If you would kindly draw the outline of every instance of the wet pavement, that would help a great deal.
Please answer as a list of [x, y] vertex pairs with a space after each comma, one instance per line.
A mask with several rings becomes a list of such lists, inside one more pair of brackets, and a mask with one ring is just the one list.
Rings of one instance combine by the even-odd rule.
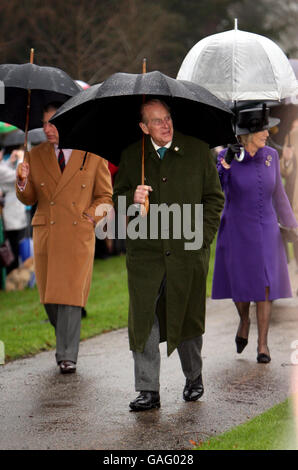
[[[215, 301], [208, 298], [206, 328], [203, 347], [203, 379], [206, 392], [198, 402], [186, 403], [182, 398], [184, 379], [176, 350], [168, 359], [165, 344], [161, 344], [162, 361], [161, 368], [161, 408], [141, 413], [130, 412], [128, 404], [135, 396], [133, 378], [133, 360], [128, 348], [127, 329], [122, 329], [81, 342], [77, 374], [61, 375], [54, 361], [54, 351], [40, 353], [34, 357], [15, 361], [0, 367], [0, 449], [10, 449], [121, 450], [172, 450], [193, 449], [191, 441], [198, 442], [248, 420], [287, 398], [290, 394], [292, 377], [298, 366], [293, 364], [293, 341], [298, 340], [298, 299], [296, 295], [292, 298], [274, 302], [269, 338], [269, 344], [272, 360], [270, 364], [256, 364], [256, 340], [257, 336], [255, 308], [252, 309], [249, 343], [241, 355], [237, 355], [234, 339], [238, 323], [236, 312], [231, 300]], [[292, 268], [291, 273], [292, 287], [295, 294], [298, 286], [298, 277]]]

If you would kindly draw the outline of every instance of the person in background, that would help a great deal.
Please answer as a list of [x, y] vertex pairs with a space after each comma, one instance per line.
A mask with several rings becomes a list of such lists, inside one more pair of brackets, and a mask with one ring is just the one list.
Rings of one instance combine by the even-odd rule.
[[274, 299], [292, 296], [288, 273], [286, 256], [280, 232], [279, 222], [296, 232], [298, 225], [285, 192], [280, 175], [279, 155], [276, 150], [265, 145], [269, 134], [268, 130], [280, 120], [269, 117], [269, 109], [265, 106], [239, 111], [236, 132], [245, 152], [243, 161], [236, 161], [235, 154], [239, 159], [240, 145], [231, 145], [218, 155], [218, 171], [226, 198], [225, 206], [222, 215], [217, 240], [212, 291], [212, 299], [233, 298], [240, 320], [235, 339], [237, 352], [241, 354], [248, 343], [250, 323], [250, 302], [256, 302], [258, 335], [257, 356], [257, 363], [269, 363], [271, 359], [268, 343], [268, 335], [272, 303]]
[[[298, 220], [298, 119], [295, 119], [292, 123], [290, 131], [286, 136], [280, 161], [281, 174], [285, 180], [285, 189], [296, 218]], [[298, 239], [292, 238], [294, 256], [296, 263], [296, 270], [298, 273]], [[286, 243], [289, 238], [284, 230], [284, 234]]]
[[26, 209], [22, 203], [17, 199], [15, 191], [16, 169], [18, 163], [22, 162], [24, 153], [22, 150], [13, 149], [11, 153], [4, 152], [7, 156], [5, 160], [3, 160], [2, 165], [5, 165], [13, 171], [14, 177], [12, 181], [6, 183], [2, 183], [1, 188], [4, 198], [4, 204], [2, 212], [2, 216], [4, 228], [4, 237], [9, 240], [14, 256], [14, 260], [10, 265], [6, 267], [6, 274], [8, 274], [14, 269], [18, 268], [19, 264], [19, 243], [25, 236], [27, 224]]
[[[16, 177], [16, 172], [6, 164], [3, 164], [3, 151], [4, 150], [0, 149], [0, 245], [5, 241], [4, 234], [4, 228], [3, 224], [2, 213], [4, 205], [4, 195], [1, 188], [2, 185], [10, 184], [14, 184]], [[0, 265], [0, 290], [5, 290], [6, 268]]]

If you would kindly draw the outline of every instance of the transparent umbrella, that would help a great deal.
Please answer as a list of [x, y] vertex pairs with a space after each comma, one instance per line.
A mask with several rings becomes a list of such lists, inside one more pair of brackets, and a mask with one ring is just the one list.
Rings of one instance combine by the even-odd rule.
[[235, 29], [206, 37], [197, 43], [187, 54], [178, 72], [177, 79], [192, 81], [206, 88], [220, 99], [229, 104], [248, 101], [279, 101], [284, 98], [294, 95], [298, 93], [297, 81], [293, 70], [286, 56], [278, 45], [266, 37], [237, 29], [237, 22], [235, 22]]

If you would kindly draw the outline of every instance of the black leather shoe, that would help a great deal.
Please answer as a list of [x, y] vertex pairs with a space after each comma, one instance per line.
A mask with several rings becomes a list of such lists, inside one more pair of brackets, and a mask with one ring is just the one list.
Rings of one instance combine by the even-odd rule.
[[160, 408], [160, 397], [159, 392], [149, 391], [141, 391], [137, 398], [129, 404], [131, 410], [136, 411], [142, 411], [149, 410], [155, 408]]
[[185, 401], [195, 401], [199, 399], [203, 394], [204, 393], [204, 389], [202, 379], [202, 375], [200, 374], [198, 378], [193, 381], [186, 379], [186, 383], [183, 392], [183, 397]]
[[76, 371], [76, 365], [75, 363], [71, 361], [65, 360], [66, 361], [61, 361], [59, 364], [60, 368], [60, 372], [63, 374], [75, 373]]

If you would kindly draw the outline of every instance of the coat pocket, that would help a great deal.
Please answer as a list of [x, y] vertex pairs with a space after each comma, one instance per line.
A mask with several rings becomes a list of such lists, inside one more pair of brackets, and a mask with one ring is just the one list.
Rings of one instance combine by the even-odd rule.
[[41, 214], [35, 214], [32, 220], [31, 225], [33, 226], [37, 226], [46, 225], [46, 219], [45, 215]]

